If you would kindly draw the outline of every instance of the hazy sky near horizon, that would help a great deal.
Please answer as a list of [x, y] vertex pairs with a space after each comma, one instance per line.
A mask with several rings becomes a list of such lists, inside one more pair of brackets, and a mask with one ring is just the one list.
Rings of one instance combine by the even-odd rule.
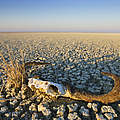
[[0, 0], [0, 32], [37, 32], [41, 31], [45, 32], [120, 32], [120, 0]]

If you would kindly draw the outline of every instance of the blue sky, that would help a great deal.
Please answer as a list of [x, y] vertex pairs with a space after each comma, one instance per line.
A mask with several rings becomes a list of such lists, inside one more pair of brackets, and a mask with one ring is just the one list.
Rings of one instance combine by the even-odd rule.
[[120, 32], [120, 0], [0, 0], [0, 31], [7, 32], [42, 32], [40, 31], [47, 32]]

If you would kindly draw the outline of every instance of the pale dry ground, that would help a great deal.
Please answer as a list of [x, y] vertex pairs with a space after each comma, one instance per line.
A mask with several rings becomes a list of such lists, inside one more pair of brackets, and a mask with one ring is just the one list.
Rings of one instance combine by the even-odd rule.
[[[21, 61], [20, 53], [20, 49], [24, 50], [25, 62], [30, 61], [41, 61], [50, 62], [54, 65], [52, 66], [44, 66], [36, 69], [38, 70], [28, 76], [32, 76], [32, 74], [36, 74], [41, 76], [47, 80], [50, 81], [61, 83], [61, 81], [68, 81], [73, 85], [84, 90], [88, 90], [89, 91], [97, 94], [106, 93], [112, 89], [113, 83], [112, 79], [109, 78], [101, 75], [100, 72], [103, 71], [107, 72], [111, 72], [120, 76], [120, 34], [110, 33], [0, 33], [0, 50], [4, 55], [7, 61], [8, 59], [8, 53], [6, 45], [8, 45], [10, 49], [10, 51], [13, 51], [14, 59]], [[78, 112], [83, 102], [77, 103], [78, 107], [76, 111], [71, 113], [68, 112], [68, 108], [66, 105], [62, 108], [65, 108], [67, 112], [64, 116], [69, 118], [70, 115], [78, 114], [78, 116], [89, 120], [93, 120], [94, 116], [98, 117], [100, 113], [104, 116], [107, 113], [103, 113], [102, 114], [100, 110], [99, 113], [94, 113], [94, 109], [91, 113], [90, 111], [88, 118], [86, 118], [83, 114]], [[117, 112], [119, 118], [120, 111], [120, 107], [119, 109], [120, 104], [114, 104], [114, 106], [117, 106]], [[56, 112], [56, 117], [52, 115], [53, 116], [49, 115], [52, 119], [53, 118], [63, 117], [63, 116], [59, 116]], [[101, 108], [97, 108], [101, 110], [103, 109]], [[87, 106], [84, 104], [86, 109]], [[43, 116], [46, 117], [46, 115]]]
[[[60, 52], [66, 56], [64, 57], [69, 57], [69, 51], [70, 53], [71, 51], [74, 58], [74, 54], [80, 61], [80, 57], [83, 56], [84, 59], [99, 57], [112, 54], [119, 54], [120, 48], [120, 34], [110, 33], [0, 33], [0, 40], [4, 47], [4, 43], [10, 45], [13, 49], [16, 48], [21, 49], [35, 50], [39, 50], [39, 56], [44, 57], [49, 57], [51, 58], [55, 56], [59, 56], [59, 54]], [[25, 51], [28, 52], [27, 50]], [[45, 53], [46, 51], [46, 55]]]

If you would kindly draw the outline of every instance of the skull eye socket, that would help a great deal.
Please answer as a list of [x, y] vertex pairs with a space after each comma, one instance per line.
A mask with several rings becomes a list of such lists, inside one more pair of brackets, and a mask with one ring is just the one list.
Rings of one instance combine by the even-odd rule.
[[56, 86], [52, 85], [51, 86], [50, 84], [49, 89], [51, 92], [59, 93], [58, 90], [58, 88]]

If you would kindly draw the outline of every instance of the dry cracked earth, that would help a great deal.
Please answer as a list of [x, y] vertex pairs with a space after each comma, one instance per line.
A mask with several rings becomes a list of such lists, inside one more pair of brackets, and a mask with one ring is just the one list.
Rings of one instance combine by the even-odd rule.
[[[48, 66], [38, 66], [29, 68], [27, 72], [30, 78], [34, 76], [34, 75], [38, 75], [46, 80], [59, 83], [67, 81], [77, 88], [91, 92], [96, 95], [101, 94], [108, 93], [112, 88], [114, 84], [113, 80], [111, 78], [101, 75], [101, 71], [113, 73], [120, 76], [120, 34], [96, 33], [0, 33], [0, 50], [7, 62], [8, 58], [9, 60], [7, 46], [9, 46], [9, 49], [12, 54], [12, 58], [20, 62], [23, 61], [20, 54], [20, 50], [23, 50], [24, 54], [24, 61], [27, 62], [31, 61], [44, 62], [48, 62], [52, 63], [52, 66], [46, 65]], [[70, 98], [65, 98], [61, 102], [57, 102], [47, 98], [42, 95], [35, 97], [31, 99], [27, 99], [27, 96], [24, 96], [24, 100], [20, 90], [18, 93], [16, 93], [9, 90], [6, 93], [1, 95], [6, 98], [12, 97], [16, 97], [16, 100], [7, 101], [3, 102], [0, 102], [0, 120], [120, 120], [120, 101], [116, 101], [115, 103], [105, 104], [98, 101], [94, 101], [91, 103], [83, 101], [77, 101], [68, 99]], [[0, 71], [0, 83], [2, 88], [2, 81], [7, 79]], [[0, 58], [0, 63], [4, 64], [1, 57]]]

